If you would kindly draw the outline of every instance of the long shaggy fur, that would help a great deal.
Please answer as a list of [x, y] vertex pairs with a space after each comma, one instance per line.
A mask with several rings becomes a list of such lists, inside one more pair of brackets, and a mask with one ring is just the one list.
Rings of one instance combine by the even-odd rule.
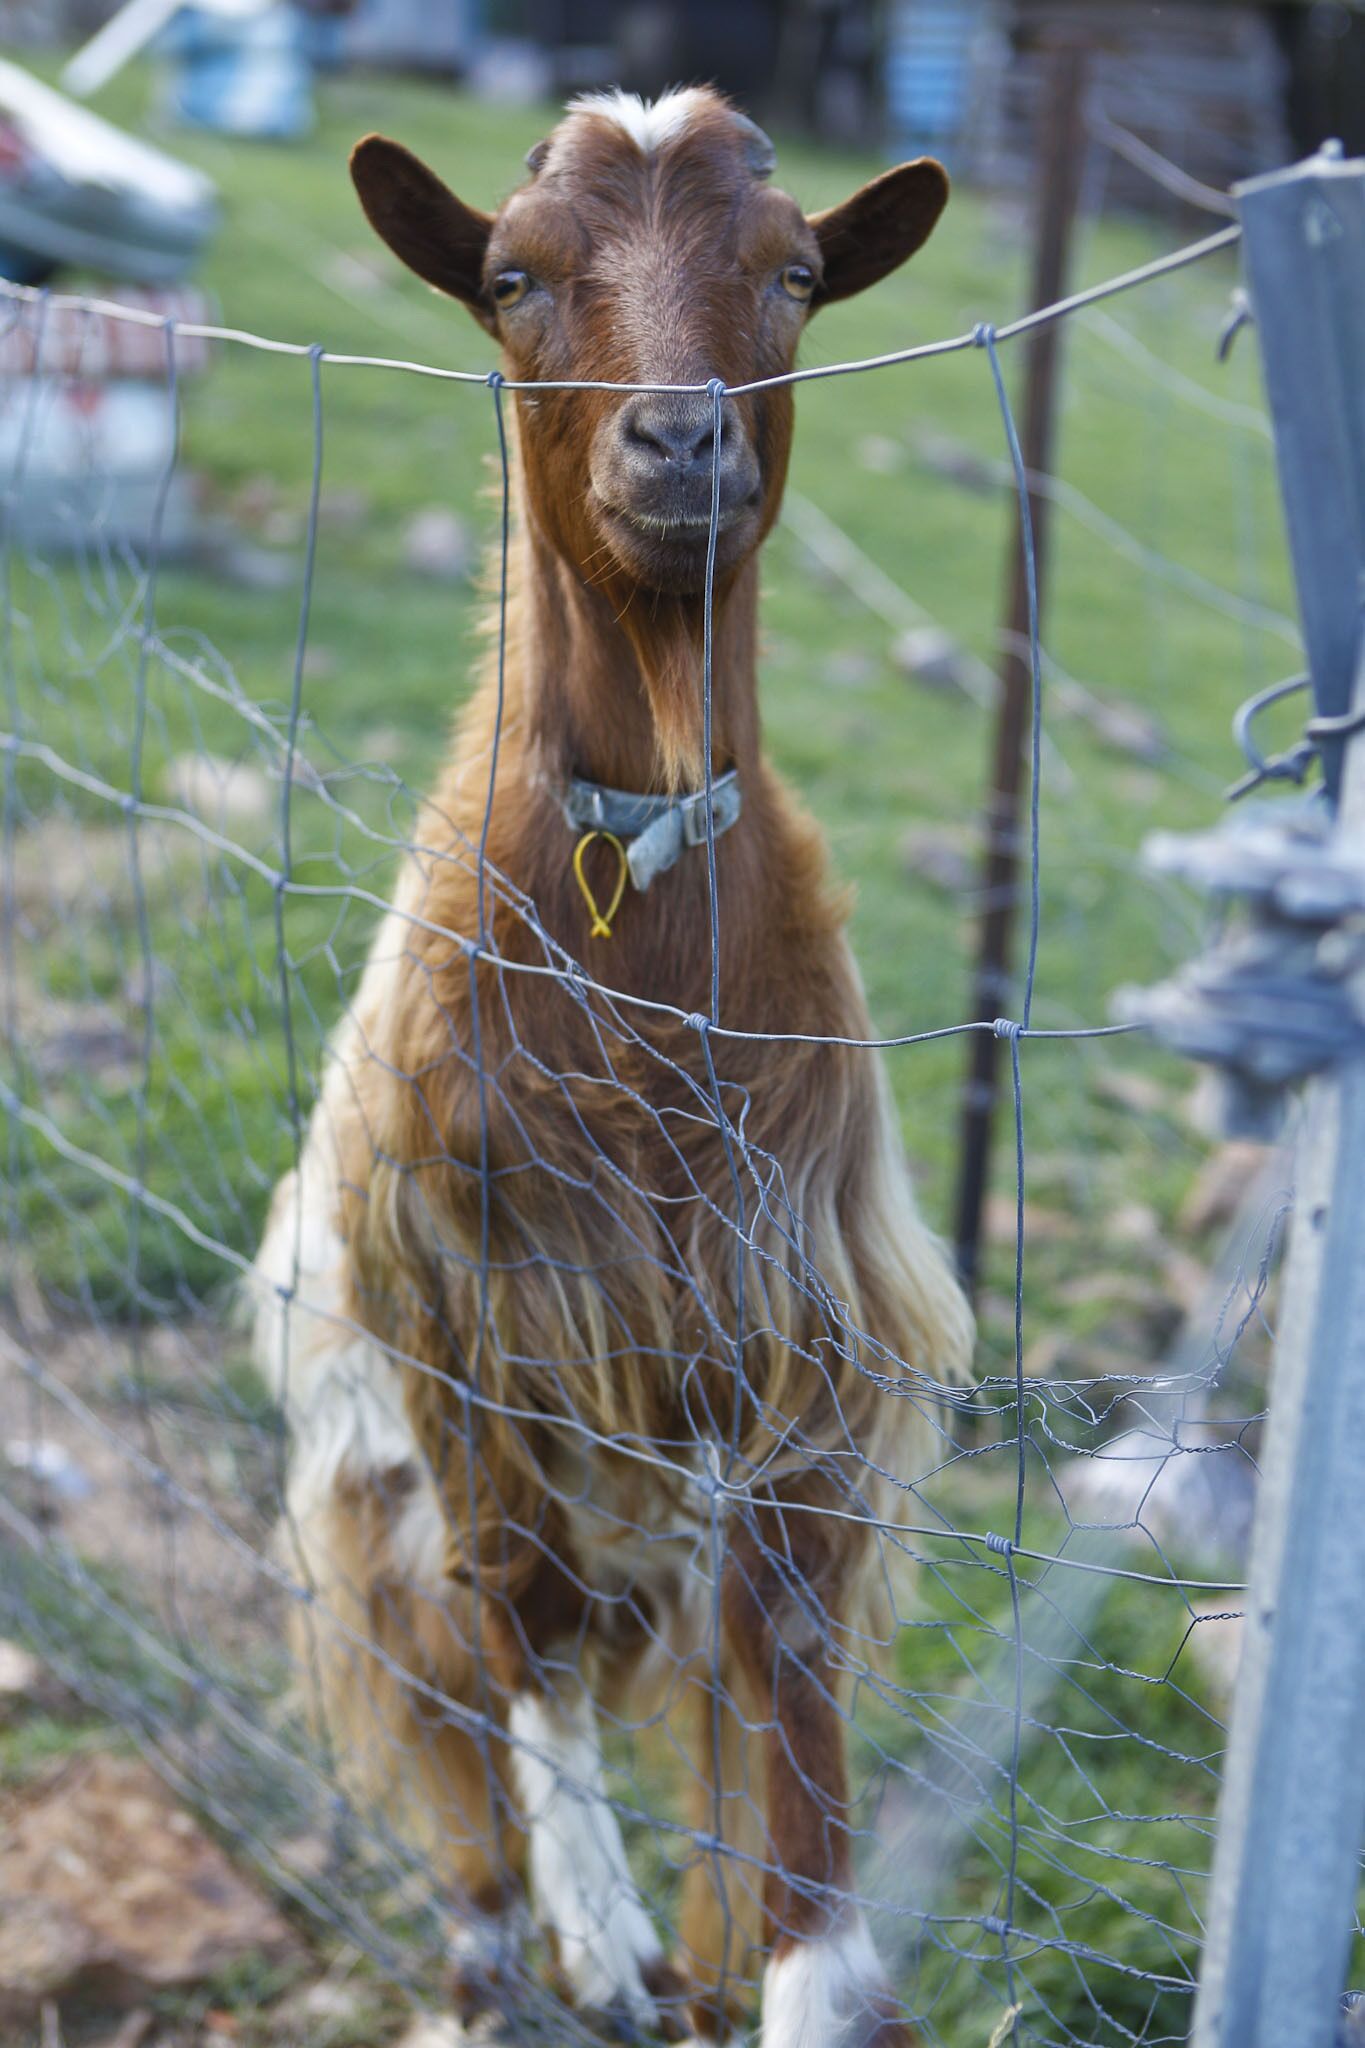
[[[971, 1322], [942, 1249], [917, 1214], [879, 1061], [853, 1044], [871, 1031], [820, 833], [760, 756], [754, 687], [756, 571], [750, 558], [717, 585], [716, 744], [742, 767], [744, 816], [717, 850], [720, 979], [731, 1038], [699, 1030], [712, 972], [706, 859], [688, 853], [646, 899], [627, 898], [609, 948], [591, 937], [555, 795], [572, 765], [636, 788], [696, 772], [698, 653], [696, 602], [669, 598], [615, 628], [615, 599], [579, 582], [555, 539], [541, 417], [540, 467], [515, 468], [517, 513], [502, 681], [492, 655], [413, 838], [353, 1006], [337, 1032], [299, 1166], [278, 1189], [253, 1279], [259, 1354], [289, 1414], [294, 1443], [282, 1547], [318, 1596], [301, 1610], [295, 1641], [313, 1712], [354, 1794], [418, 1849], [465, 1914], [501, 1912], [525, 1862], [506, 1736], [510, 1702], [536, 1685], [547, 1644], [573, 1659], [598, 1699], [655, 1700], [661, 1725], [685, 1728], [698, 1759], [696, 1815], [752, 1861], [701, 1858], [687, 1880], [681, 1956], [694, 1987], [718, 1999], [764, 1934], [758, 1886], [743, 1871], [790, 1853], [772, 1807], [788, 1765], [765, 1731], [794, 1713], [803, 1773], [842, 1797], [826, 1705], [768, 1676], [769, 1641], [814, 1655], [810, 1598], [829, 1598], [822, 1642], [867, 1655], [870, 1533], [932, 1459], [927, 1404], [968, 1366]], [[733, 1530], [724, 1642], [710, 1641], [718, 1485], [721, 1528]], [[765, 415], [774, 514], [791, 419], [775, 401]], [[599, 994], [570, 969], [576, 959], [624, 995], [679, 1009], [687, 1019]], [[721, 103], [704, 94], [708, 137], [722, 134]], [[809, 1919], [809, 1886], [787, 1903]]]

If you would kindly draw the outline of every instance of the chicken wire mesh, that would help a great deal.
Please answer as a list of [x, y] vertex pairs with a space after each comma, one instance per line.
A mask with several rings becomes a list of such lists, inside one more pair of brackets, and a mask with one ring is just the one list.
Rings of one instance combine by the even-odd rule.
[[[942, 1021], [850, 1043], [789, 1017], [746, 1027], [742, 973], [718, 928], [715, 837], [706, 846], [710, 935], [693, 1009], [588, 974], [493, 857], [497, 757], [479, 762], [482, 830], [438, 830], [427, 770], [329, 740], [318, 621], [355, 560], [336, 519], [347, 414], [415, 386], [436, 448], [454, 402], [478, 412], [495, 467], [493, 675], [507, 655], [510, 389], [238, 338], [235, 377], [267, 384], [296, 512], [288, 588], [232, 591], [171, 545], [184, 460], [214, 390], [184, 374], [195, 331], [153, 326], [171, 435], [131, 517], [91, 446], [55, 496], [31, 488], [46, 417], [109, 331], [91, 302], [10, 293], [6, 321], [41, 371], [5, 379], [3, 922], [6, 1134], [0, 1614], [92, 1709], [110, 1717], [270, 1884], [322, 1952], [439, 2010], [463, 1927], [498, 1922], [494, 2004], [510, 2039], [599, 2039], [602, 2017], [570, 1994], [574, 1946], [515, 1928], [527, 1822], [552, 1810], [598, 1887], [568, 1876], [583, 1953], [630, 1903], [615, 1838], [662, 1945], [752, 2022], [767, 1947], [821, 1892], [820, 1870], [785, 1871], [770, 1829], [777, 1693], [794, 1679], [836, 1710], [850, 1754], [846, 1799], [812, 1785], [823, 1837], [846, 1843], [897, 2003], [927, 2040], [1110, 2043], [1184, 2039], [1201, 1927], [1228, 1673], [1269, 1333], [1265, 1300], [1289, 1195], [1275, 1155], [1247, 1164], [1224, 1252], [1205, 1267], [1164, 1253], [1186, 1292], [1179, 1337], [1142, 1335], [1142, 1269], [1126, 1274], [1128, 1356], [1038, 1326], [1086, 1319], [1088, 1244], [1035, 1199], [1036, 1184], [1116, 1205], [1093, 1152], [1115, 1142], [1080, 1062], [1093, 1056], [1168, 1173], [1190, 1170], [1147, 1056], [1105, 1022], [1106, 966], [1055, 1001], [1048, 993], [1048, 928], [1106, 963], [1105, 920], [1144, 891], [1042, 708], [1048, 682], [1077, 719], [1101, 701], [1066, 668], [1067, 605], [1037, 672], [1033, 950], [1019, 1020]], [[401, 867], [408, 879], [379, 955], [459, 979], [465, 1029], [446, 1047], [478, 1103], [464, 1151], [433, 1132], [434, 1157], [466, 1180], [472, 1223], [442, 1287], [465, 1311], [441, 1369], [372, 1275], [347, 1304], [320, 1301], [311, 1207], [281, 1208], [266, 1301], [284, 1315], [272, 1386], [243, 1322], [271, 1191], [302, 1159], [327, 1064], [343, 1094], [366, 1063], [333, 1034], [366, 1009], [360, 976]], [[1017, 1168], [970, 1388], [887, 1346], [818, 1244], [768, 1110], [886, 1063], [913, 1137], [944, 1121], [958, 1041], [978, 1029], [1009, 1041]], [[1078, 578], [1132, 576], [1126, 631], [1177, 689], [1187, 611], [1240, 679], [1268, 680], [1295, 628], [1262, 598], [1269, 455], [1260, 412], [1173, 369], [1108, 294], [1074, 307], [1071, 376], [1095, 403], [1144, 408], [1150, 523], [1136, 534], [1059, 477], [1046, 485], [1075, 524]], [[311, 1450], [279, 1397], [302, 1352], [366, 1332], [382, 1374], [406, 1364], [444, 1399], [435, 1455], [391, 1458], [362, 1502], [383, 1568], [355, 1574], [300, 1523], [297, 1477]], [[605, 1763], [514, 1720], [502, 1638], [520, 1625], [507, 1539], [556, 1573], [573, 1626], [528, 1650], [544, 1687], [595, 1695]], [[771, 548], [859, 631], [898, 602], [798, 479], [795, 517]], [[1169, 557], [1160, 542], [1182, 455], [1207, 439], [1227, 466], [1236, 589]], [[513, 1229], [533, 1169], [569, 1187], [585, 1233], [558, 1248], [557, 1298], [572, 1341], [519, 1349], [507, 1311], [547, 1256]], [[789, 1614], [766, 1700], [737, 1676], [721, 1610], [721, 1556], [748, 1540], [749, 1573]], [[1022, 480], [1001, 359], [1016, 324], [934, 345], [1004, 423], [987, 488]], [[795, 1532], [803, 1520], [867, 1531], [867, 1612], [827, 1611]], [[1172, 326], [1223, 301], [1222, 234], [1137, 279]], [[1098, 894], [1049, 880], [1046, 823], [1055, 781], [1103, 880]], [[474, 878], [475, 929], [432, 933], [422, 894], [445, 865]], [[586, 1364], [670, 1387], [665, 1417], [623, 1397], [609, 1427]], [[1134, 915], [1157, 952], [1182, 953], [1190, 926], [1178, 900], [1143, 898]], [[414, 1185], [431, 1166], [366, 1133], [361, 1171]], [[486, 1460], [491, 1428], [551, 1475], [528, 1495]], [[584, 1584], [563, 1539], [584, 1523], [625, 1562]], [[662, 1327], [620, 1278], [641, 1268], [688, 1304]], [[531, 1099], [573, 1135], [548, 1159], [521, 1122]], [[1174, 746], [1171, 782], [1204, 807], [1216, 778]], [[1110, 1264], [1154, 1225], [1135, 1200], [1106, 1240]], [[916, 1450], [876, 1448], [880, 1416], [910, 1409]], [[403, 618], [395, 607], [373, 642], [378, 702]], [[403, 1417], [398, 1377], [372, 1388], [378, 1434]], [[684, 2024], [671, 1990], [615, 2023]], [[546, 1065], [542, 1024], [570, 1023], [574, 1060]], [[774, 1399], [772, 1358], [787, 1351], [810, 1369]], [[871, 963], [874, 994], [913, 973], [896, 957]], [[433, 1486], [445, 1513], [398, 1538]], [[484, 1501], [487, 1541], [468, 1541], [470, 1496]], [[1133, 767], [1133, 807], [1165, 803]], [[802, 400], [838, 408], [841, 376]]]

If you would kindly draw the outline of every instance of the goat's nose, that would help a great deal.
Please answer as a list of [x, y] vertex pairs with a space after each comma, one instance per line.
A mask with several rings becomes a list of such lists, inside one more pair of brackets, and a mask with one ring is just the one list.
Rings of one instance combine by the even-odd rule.
[[627, 405], [622, 417], [622, 437], [631, 452], [675, 467], [679, 473], [711, 461], [714, 439], [711, 401], [681, 396], [666, 400], [639, 396]]

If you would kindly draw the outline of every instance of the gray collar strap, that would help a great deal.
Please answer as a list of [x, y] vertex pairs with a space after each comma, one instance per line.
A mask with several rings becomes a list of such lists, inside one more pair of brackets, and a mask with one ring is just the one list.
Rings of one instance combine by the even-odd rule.
[[[707, 843], [707, 793], [705, 789], [683, 796], [636, 794], [594, 784], [576, 777], [571, 780], [562, 805], [568, 825], [579, 831], [596, 830], [612, 834], [624, 844], [629, 874], [635, 890], [645, 891], [657, 876], [674, 866], [684, 849]], [[740, 818], [742, 801], [738, 770], [732, 769], [714, 780], [711, 793], [715, 837], [719, 838]]]

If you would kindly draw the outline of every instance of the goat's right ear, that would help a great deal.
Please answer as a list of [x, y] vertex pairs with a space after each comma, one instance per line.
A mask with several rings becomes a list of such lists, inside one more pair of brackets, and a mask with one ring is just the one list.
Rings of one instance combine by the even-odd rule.
[[423, 162], [401, 145], [380, 135], [369, 135], [356, 145], [350, 157], [351, 175], [365, 213], [372, 227], [403, 263], [434, 287], [462, 301], [490, 332], [494, 324], [493, 311], [485, 299], [481, 275], [493, 217], [463, 204]]

